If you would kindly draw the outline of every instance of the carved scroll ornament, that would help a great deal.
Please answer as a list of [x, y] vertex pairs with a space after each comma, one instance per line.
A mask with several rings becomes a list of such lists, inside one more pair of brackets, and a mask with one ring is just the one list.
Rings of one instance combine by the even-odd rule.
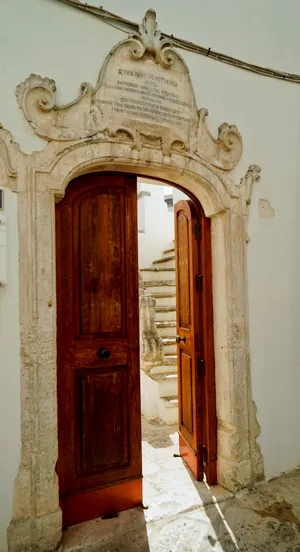
[[144, 147], [161, 149], [165, 157], [175, 152], [189, 157], [197, 155], [215, 167], [225, 170], [230, 170], [236, 165], [242, 155], [242, 139], [236, 127], [225, 123], [220, 126], [218, 137], [214, 139], [206, 125], [207, 110], [203, 108], [198, 111], [189, 72], [185, 62], [168, 40], [163, 39], [160, 32], [157, 28], [156, 15], [153, 10], [148, 10], [137, 34], [131, 35], [113, 48], [104, 62], [95, 89], [88, 83], [82, 83], [79, 96], [70, 104], [58, 106], [55, 99], [56, 85], [54, 80], [33, 74], [17, 87], [16, 93], [19, 105], [29, 123], [37, 135], [49, 141], [66, 141], [83, 140], [97, 135], [97, 139], [127, 141], [137, 152]]

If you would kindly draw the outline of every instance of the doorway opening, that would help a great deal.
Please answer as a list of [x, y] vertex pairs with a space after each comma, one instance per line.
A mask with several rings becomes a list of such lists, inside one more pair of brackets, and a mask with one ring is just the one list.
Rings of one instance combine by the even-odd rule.
[[[203, 322], [195, 311], [200, 309], [203, 265], [200, 248], [202, 229], [201, 214], [192, 200], [180, 190], [163, 182], [138, 178], [138, 240], [139, 262], [140, 350], [143, 480], [143, 499], [149, 510], [145, 517], [150, 520], [157, 515], [166, 515], [164, 511], [177, 512], [184, 504], [188, 508], [199, 505], [199, 496], [194, 486], [205, 477], [205, 399], [203, 385], [204, 370], [202, 364], [204, 360], [202, 326]], [[212, 477], [210, 483], [217, 483]], [[182, 494], [178, 489], [185, 489]]]
[[[203, 480], [204, 472], [210, 485], [216, 483], [216, 426], [212, 326], [210, 245], [209, 220], [204, 217], [199, 205], [169, 186], [148, 184], [163, 193], [162, 222], [176, 229], [163, 245], [164, 230], [158, 230], [156, 246], [147, 235], [147, 208], [144, 213], [138, 204], [141, 199], [152, 199], [146, 182], [138, 181], [135, 175], [119, 173], [92, 173], [78, 177], [69, 184], [64, 197], [56, 208], [57, 308], [57, 333], [58, 429], [59, 455], [57, 467], [64, 527], [99, 517], [108, 516], [143, 504], [141, 414], [144, 414], [144, 464], [146, 472], [153, 470], [150, 447], [157, 441], [163, 450], [172, 442], [171, 458], [167, 459], [168, 466], [181, 462], [183, 474], [187, 465], [196, 480]], [[152, 215], [157, 230], [160, 224], [159, 207], [154, 207]], [[151, 259], [155, 247], [162, 246], [161, 257]], [[140, 236], [140, 268], [138, 260], [138, 229]], [[148, 497], [152, 494], [150, 483]]]
[[166, 425], [174, 426], [178, 425], [178, 384], [176, 326], [176, 282], [174, 205], [181, 199], [188, 200], [187, 196], [171, 186], [154, 181], [138, 179], [138, 243], [140, 284], [139, 288], [140, 302], [140, 346], [141, 390], [141, 411], [146, 420], [157, 420]]

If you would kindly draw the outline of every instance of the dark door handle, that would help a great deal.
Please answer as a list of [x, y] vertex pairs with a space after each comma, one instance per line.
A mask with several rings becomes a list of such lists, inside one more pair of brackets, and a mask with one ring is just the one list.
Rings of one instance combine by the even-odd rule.
[[184, 343], [186, 343], [186, 339], [185, 335], [184, 337], [181, 337], [177, 335], [176, 337], [176, 341], [178, 344], [182, 341]]
[[97, 356], [101, 359], [106, 360], [108, 360], [110, 356], [110, 351], [104, 348], [100, 348], [97, 352]]

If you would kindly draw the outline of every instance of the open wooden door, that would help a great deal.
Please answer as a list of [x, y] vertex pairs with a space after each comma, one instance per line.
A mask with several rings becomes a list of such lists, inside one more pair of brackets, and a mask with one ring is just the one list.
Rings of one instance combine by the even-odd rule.
[[212, 302], [211, 262], [210, 239], [210, 221], [202, 216], [191, 200], [177, 202], [174, 207], [175, 230], [177, 330], [178, 393], [179, 399], [179, 442], [180, 454], [194, 475], [197, 480], [201, 480], [205, 471], [207, 480], [210, 485], [217, 483], [216, 464], [216, 422], [214, 369]]
[[136, 177], [114, 174], [88, 174], [73, 181], [68, 187], [64, 198], [56, 207], [57, 278], [58, 404], [59, 459], [58, 464], [59, 487], [64, 527], [100, 516], [107, 515], [142, 504], [141, 416], [140, 409], [139, 336], [137, 232], [137, 206]]

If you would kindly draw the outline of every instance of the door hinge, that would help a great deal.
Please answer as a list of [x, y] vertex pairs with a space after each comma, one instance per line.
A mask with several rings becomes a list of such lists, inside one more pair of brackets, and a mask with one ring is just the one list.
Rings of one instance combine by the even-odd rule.
[[203, 359], [198, 358], [197, 360], [197, 364], [198, 376], [201, 377], [205, 376], [205, 363]]
[[196, 223], [193, 227], [193, 231], [195, 239], [198, 241], [200, 241], [202, 238], [202, 225], [200, 223]]
[[201, 274], [197, 274], [195, 278], [196, 282], [196, 292], [200, 292], [202, 290], [203, 286], [203, 275]]
[[204, 444], [202, 447], [203, 461], [203, 465], [206, 466], [207, 464], [208, 457], [207, 450], [206, 446]]

